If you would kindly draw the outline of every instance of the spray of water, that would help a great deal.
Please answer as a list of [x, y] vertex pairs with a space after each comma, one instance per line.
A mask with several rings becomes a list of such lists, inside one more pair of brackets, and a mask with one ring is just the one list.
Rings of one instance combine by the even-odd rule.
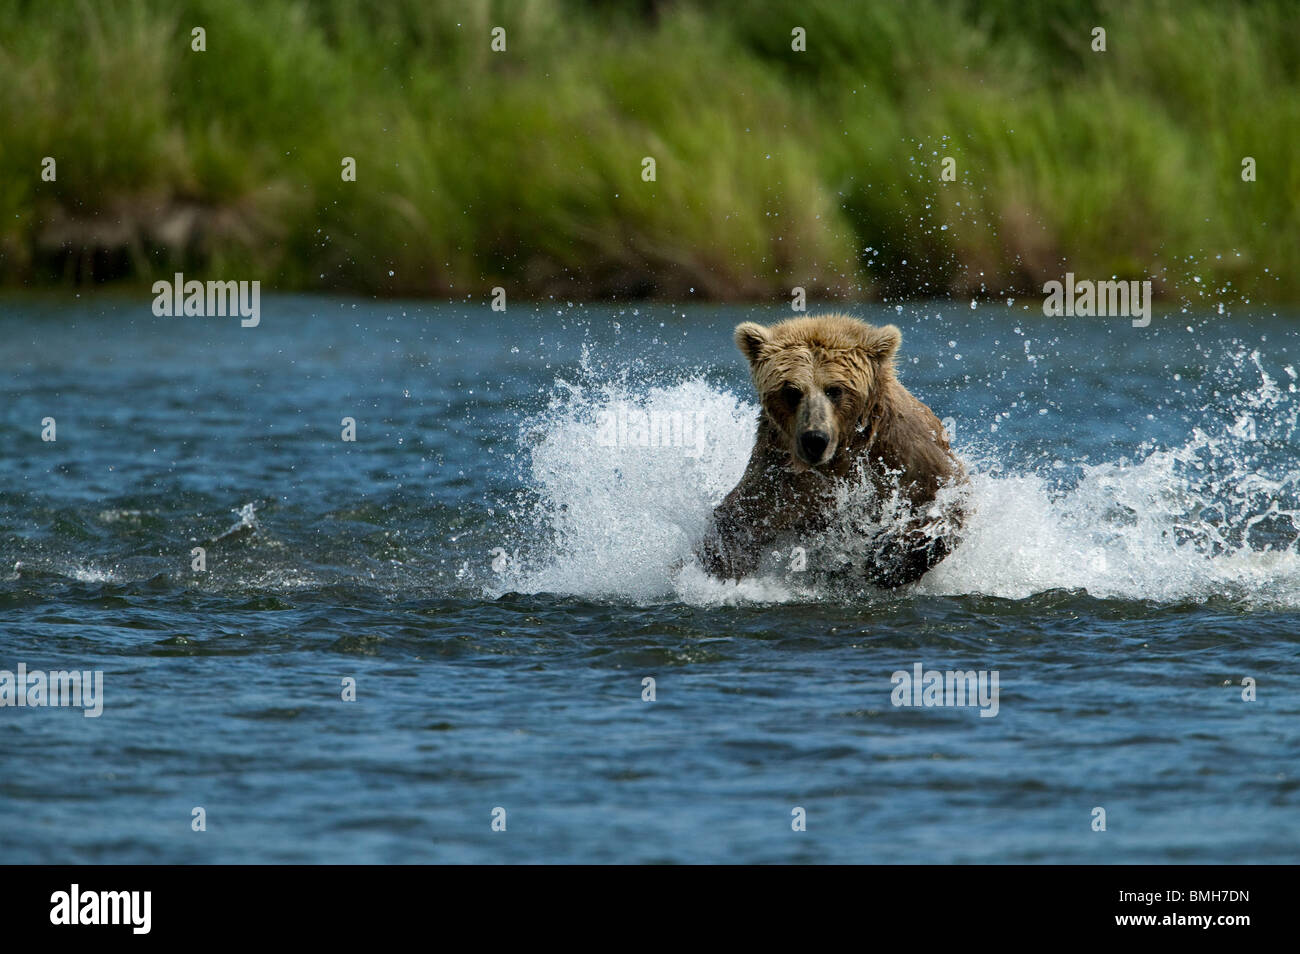
[[[1258, 353], [1242, 351], [1228, 359], [1240, 379], [1236, 387], [1217, 389], [1203, 407], [1202, 421], [1179, 446], [1145, 447], [1137, 458], [1086, 464], [1065, 487], [1050, 464], [1007, 473], [994, 448], [958, 445], [971, 471], [969, 516], [960, 548], [904, 594], [977, 594], [1019, 599], [1051, 589], [1083, 590], [1095, 597], [1169, 602], [1223, 599], [1254, 605], [1300, 606], [1300, 473], [1293, 450], [1297, 427], [1295, 370], [1282, 385], [1265, 371]], [[625, 376], [602, 381], [587, 369], [580, 383], [560, 382], [548, 406], [529, 420], [523, 429], [525, 478], [534, 496], [515, 522], [527, 536], [521, 557], [485, 585], [489, 595], [510, 591], [644, 602], [678, 600], [693, 604], [879, 599], [883, 593], [856, 580], [848, 591], [774, 552], [756, 576], [737, 583], [710, 579], [690, 556], [714, 508], [743, 472], [753, 436], [758, 407], [694, 376], [669, 385], [638, 386]], [[843, 553], [846, 531], [861, 529], [846, 517], [821, 542], [828, 552]], [[676, 444], [663, 438], [663, 422], [681, 419], [697, 429]]]

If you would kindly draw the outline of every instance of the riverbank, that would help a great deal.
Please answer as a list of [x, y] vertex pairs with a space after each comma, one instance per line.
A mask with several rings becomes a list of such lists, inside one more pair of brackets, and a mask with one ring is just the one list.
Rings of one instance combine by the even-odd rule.
[[[1092, 278], [1149, 279], [1166, 302], [1300, 300], [1300, 54], [1286, 3], [1223, 6], [1201, 1], [1053, 6], [923, 0], [905, 5], [748, 3], [742, 17], [715, 5], [534, 3], [473, 6], [398, 1], [373, 10], [360, 1], [112, 0], [89, 7], [0, 3], [0, 286], [193, 278], [254, 279], [276, 289], [481, 299], [500, 286], [513, 298], [782, 299], [797, 285], [813, 296], [868, 297], [1029, 294], [1067, 271]], [[1094, 26], [1106, 28], [1106, 52], [1092, 51]], [[505, 28], [505, 51], [491, 50], [493, 27]], [[791, 50], [794, 27], [806, 30], [806, 51]], [[42, 181], [43, 159], [55, 159], [55, 181]], [[204, 52], [191, 50], [193, 28], [204, 29]], [[1244, 158], [1254, 159], [1255, 181], [1242, 181]], [[355, 159], [356, 181], [344, 181], [345, 158]], [[644, 181], [645, 158], [655, 159], [654, 181]]]

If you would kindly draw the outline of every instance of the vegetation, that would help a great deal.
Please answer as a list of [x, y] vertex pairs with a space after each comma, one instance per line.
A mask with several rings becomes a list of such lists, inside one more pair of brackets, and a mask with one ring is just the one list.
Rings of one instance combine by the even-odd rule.
[[[514, 297], [787, 298], [794, 285], [814, 294], [858, 297], [1032, 293], [1067, 270], [1092, 278], [1151, 278], [1167, 297], [1300, 300], [1300, 39], [1293, 1], [1137, 0], [1054, 2], [931, 0], [586, 3], [539, 0], [452, 3], [433, 0], [0, 0], [0, 283], [12, 285], [186, 277], [260, 278], [267, 287], [480, 298], [500, 284]], [[806, 29], [807, 52], [792, 51], [792, 28]], [[342, 157], [356, 159], [356, 182], [342, 180]], [[506, 51], [489, 48], [494, 26], [505, 28]], [[1245, 156], [1256, 160], [1257, 182], [1241, 180]], [[942, 158], [955, 159], [956, 181], [941, 181]], [[642, 158], [655, 158], [656, 181], [642, 181]], [[204, 28], [206, 51], [192, 51], [192, 28]], [[41, 179], [45, 156], [56, 159], [56, 181]], [[1096, 26], [1106, 29], [1106, 52], [1091, 49]]]

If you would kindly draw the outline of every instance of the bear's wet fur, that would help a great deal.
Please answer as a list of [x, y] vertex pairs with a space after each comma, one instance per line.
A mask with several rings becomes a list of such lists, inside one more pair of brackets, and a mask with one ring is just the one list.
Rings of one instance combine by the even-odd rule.
[[696, 553], [706, 572], [723, 579], [737, 579], [754, 573], [767, 549], [780, 537], [816, 534], [826, 529], [837, 506], [837, 492], [866, 476], [875, 488], [877, 519], [884, 501], [897, 493], [908, 507], [907, 517], [872, 537], [862, 574], [879, 586], [894, 587], [914, 582], [951, 552], [957, 541], [964, 513], [959, 502], [939, 508], [934, 504], [942, 486], [965, 483], [964, 467], [951, 450], [940, 420], [897, 380], [894, 363], [902, 337], [896, 325], [876, 327], [849, 316], [830, 314], [789, 319], [768, 327], [746, 321], [735, 328], [735, 343], [748, 360], [762, 406], [753, 451], [742, 479], [715, 510], [710, 527]]

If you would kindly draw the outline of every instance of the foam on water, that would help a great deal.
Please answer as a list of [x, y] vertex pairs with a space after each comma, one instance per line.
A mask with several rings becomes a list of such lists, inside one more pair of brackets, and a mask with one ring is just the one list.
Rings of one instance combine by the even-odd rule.
[[[1145, 447], [1136, 458], [1083, 464], [1063, 486], [1060, 461], [1009, 473], [988, 446], [957, 446], [971, 470], [971, 511], [960, 547], [909, 592], [936, 595], [976, 594], [1018, 599], [1052, 589], [1082, 590], [1096, 597], [1177, 602], [1222, 598], [1253, 605], [1300, 606], [1300, 469], [1295, 468], [1296, 384], [1280, 384], [1263, 369], [1258, 352], [1240, 352], [1228, 360], [1242, 382], [1217, 391], [1203, 408], [1203, 420], [1178, 447]], [[882, 592], [864, 583], [849, 593], [779, 564], [737, 584], [709, 578], [690, 556], [713, 508], [740, 478], [750, 450], [758, 407], [695, 376], [668, 385], [638, 386], [625, 374], [603, 382], [584, 369], [584, 383], [560, 382], [549, 405], [524, 425], [524, 476], [534, 495], [526, 513], [515, 513], [525, 539], [485, 588], [490, 592], [552, 593], [640, 602], [679, 600], [692, 604], [880, 598]], [[701, 444], [654, 446], [636, 423], [690, 418], [705, 436]], [[632, 422], [624, 434], [611, 426], [619, 418]]]
[[[544, 541], [541, 552], [532, 553], [493, 582], [496, 589], [652, 600], [670, 596], [677, 565], [689, 560], [692, 544], [703, 532], [713, 506], [737, 482], [745, 466], [752, 434], [754, 408], [696, 378], [670, 386], [645, 388], [639, 392], [622, 382], [590, 386], [562, 383], [546, 411], [525, 427], [531, 483], [539, 496], [532, 515]], [[658, 446], [650, 446], [649, 415], [669, 426], [657, 430]]]

